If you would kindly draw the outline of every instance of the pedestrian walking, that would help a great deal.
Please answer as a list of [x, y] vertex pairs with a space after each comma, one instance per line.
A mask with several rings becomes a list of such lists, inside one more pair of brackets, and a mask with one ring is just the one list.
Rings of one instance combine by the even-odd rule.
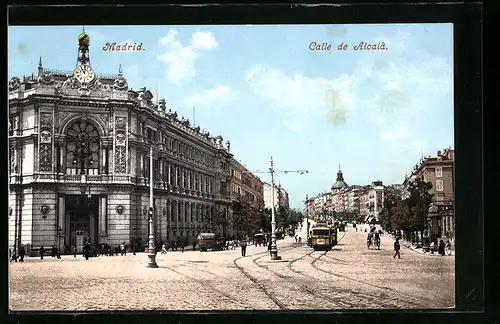
[[298, 243], [298, 235], [295, 235], [295, 243]]
[[302, 243], [302, 239], [300, 236], [298, 239], [298, 243]]
[[194, 252], [196, 250], [196, 246], [197, 244], [196, 240], [193, 240], [192, 244], [193, 250]]
[[434, 253], [436, 250], [436, 246], [434, 245], [436, 245], [434, 241], [430, 244], [430, 250], [431, 254], [435, 254]]
[[268, 249], [270, 256], [271, 254], [272, 244], [272, 240], [269, 240]]
[[89, 259], [90, 249], [90, 245], [89, 243], [85, 243], [84, 246], [84, 254], [85, 260], [88, 260]]
[[438, 253], [442, 256], [446, 255], [445, 254], [445, 244], [443, 240], [441, 238], [438, 248]]
[[447, 240], [446, 247], [445, 245], [446, 250], [446, 254], [449, 255], [451, 255], [451, 244], [450, 240]]
[[73, 250], [74, 258], [76, 258], [77, 252], [77, 247], [75, 246], [74, 245]]
[[394, 244], [394, 247], [395, 253], [393, 257], [394, 259], [397, 255], [399, 260], [400, 258], [400, 247], [399, 238], [396, 238], [396, 240]]
[[247, 243], [245, 238], [244, 238], [240, 241], [241, 251], [242, 257], [245, 257], [246, 255], [246, 253]]
[[120, 250], [121, 256], [124, 256], [125, 250], [125, 246], [124, 242], [120, 244]]
[[24, 246], [22, 245], [19, 250], [19, 262], [24, 262], [24, 257], [26, 252]]
[[51, 248], [51, 257], [55, 258], [57, 253], [57, 250], [55, 246], [53, 245]]
[[14, 249], [11, 256], [10, 262], [14, 261], [16, 262], [18, 261], [17, 259], [17, 255], [15, 247]]
[[43, 260], [44, 255], [45, 251], [44, 246], [42, 245], [39, 250], [41, 260]]
[[161, 254], [167, 254], [166, 246], [164, 243], [162, 246]]
[[185, 249], [184, 245], [184, 241], [181, 241], [180, 243], [180, 247], [183, 254], [184, 252], [184, 247]]

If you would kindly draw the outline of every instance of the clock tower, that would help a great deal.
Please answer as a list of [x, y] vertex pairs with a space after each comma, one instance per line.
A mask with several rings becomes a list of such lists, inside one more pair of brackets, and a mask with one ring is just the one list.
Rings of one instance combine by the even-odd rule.
[[78, 53], [77, 58], [76, 67], [73, 73], [73, 77], [80, 83], [80, 88], [79, 92], [83, 95], [88, 95], [90, 91], [88, 88], [88, 86], [91, 82], [95, 80], [95, 73], [90, 65], [89, 42], [89, 36], [86, 34], [84, 28], [82, 33], [78, 35]]

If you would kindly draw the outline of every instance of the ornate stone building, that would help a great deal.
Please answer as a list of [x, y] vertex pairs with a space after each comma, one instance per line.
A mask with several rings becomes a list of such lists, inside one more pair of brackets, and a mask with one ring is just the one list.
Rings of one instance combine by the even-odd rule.
[[[165, 99], [154, 104], [152, 93], [145, 88], [136, 91], [129, 89], [127, 81], [120, 68], [117, 76], [98, 75], [91, 68], [88, 54], [88, 36], [82, 33], [79, 37], [78, 67], [74, 72], [65, 73], [43, 69], [41, 58], [37, 77], [12, 78], [9, 83], [9, 205], [9, 246], [24, 244], [34, 254], [42, 244], [45, 248], [56, 244], [63, 251], [70, 251], [75, 247], [81, 251], [84, 240], [89, 237], [92, 243], [107, 243], [111, 245], [134, 241], [146, 243], [148, 235], [148, 208], [152, 203], [155, 207], [155, 231], [158, 238], [171, 241], [180, 237], [190, 241], [200, 231], [212, 231], [207, 221], [215, 213], [222, 213], [228, 217], [230, 202], [230, 162], [229, 143], [224, 148], [222, 136], [213, 136], [166, 108]], [[154, 202], [149, 202], [149, 160], [151, 146], [153, 151]]]

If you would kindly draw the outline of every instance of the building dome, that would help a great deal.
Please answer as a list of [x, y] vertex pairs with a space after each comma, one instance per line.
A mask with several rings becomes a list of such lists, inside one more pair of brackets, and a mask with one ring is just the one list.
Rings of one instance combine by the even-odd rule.
[[339, 165], [339, 170], [337, 173], [337, 177], [336, 182], [332, 185], [332, 189], [341, 189], [349, 187], [348, 184], [344, 181], [343, 174]]

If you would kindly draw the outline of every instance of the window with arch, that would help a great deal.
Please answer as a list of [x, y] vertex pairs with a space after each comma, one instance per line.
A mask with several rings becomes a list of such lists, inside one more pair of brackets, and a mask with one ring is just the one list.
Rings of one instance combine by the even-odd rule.
[[100, 155], [99, 151], [100, 147], [100, 141], [99, 134], [96, 127], [92, 123], [85, 121], [77, 121], [70, 126], [66, 135], [66, 174], [82, 174], [95, 175], [99, 174], [99, 169]]

